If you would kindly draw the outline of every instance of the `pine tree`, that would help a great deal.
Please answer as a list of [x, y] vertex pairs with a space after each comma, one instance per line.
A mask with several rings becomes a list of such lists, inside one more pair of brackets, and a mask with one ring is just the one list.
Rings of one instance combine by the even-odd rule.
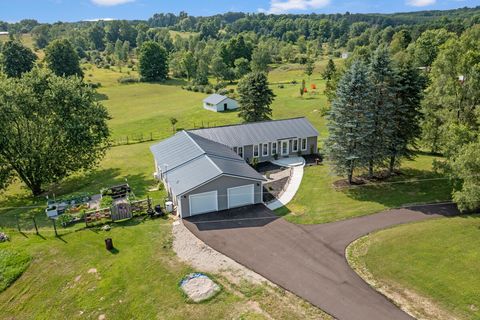
[[310, 78], [311, 75], [313, 74], [315, 66], [314, 64], [314, 60], [312, 58], [308, 58], [307, 62], [305, 66], [305, 74]]
[[422, 93], [425, 85], [425, 81], [418, 71], [411, 62], [407, 62], [399, 67], [396, 84], [396, 92], [395, 107], [389, 122], [391, 129], [391, 134], [387, 138], [389, 146], [389, 175], [393, 174], [395, 166], [403, 156], [408, 159], [413, 158], [413, 153], [409, 148], [416, 148], [416, 140], [421, 134], [420, 124], [421, 114], [420, 110], [421, 106]]
[[331, 59], [329, 59], [324, 71], [322, 74], [323, 79], [326, 80], [331, 80], [336, 71], [336, 67], [334, 61]]
[[366, 142], [370, 140], [373, 132], [373, 123], [368, 113], [368, 106], [372, 104], [372, 86], [368, 74], [367, 68], [363, 63], [358, 61], [353, 63], [341, 79], [338, 85], [336, 97], [332, 104], [332, 107], [328, 117], [329, 122], [328, 124], [329, 136], [326, 142], [328, 156], [332, 163], [335, 172], [342, 176], [347, 176], [350, 184], [352, 183], [355, 169], [365, 167], [369, 159], [369, 148]]
[[393, 116], [395, 108], [396, 82], [396, 75], [390, 57], [388, 50], [384, 47], [380, 47], [374, 52], [369, 69], [369, 75], [371, 80], [373, 93], [373, 103], [367, 106], [374, 125], [374, 133], [371, 139], [367, 143], [369, 147], [369, 158], [368, 171], [369, 177], [373, 177], [374, 171], [374, 166], [383, 163], [389, 155], [388, 148], [388, 140], [394, 140], [395, 132], [394, 125], [391, 120]]
[[251, 122], [269, 120], [272, 114], [272, 110], [270, 106], [274, 99], [275, 95], [268, 85], [268, 80], [266, 74], [261, 72], [253, 72], [248, 74], [239, 82], [238, 87], [240, 110], [239, 117], [243, 118], [245, 122]]

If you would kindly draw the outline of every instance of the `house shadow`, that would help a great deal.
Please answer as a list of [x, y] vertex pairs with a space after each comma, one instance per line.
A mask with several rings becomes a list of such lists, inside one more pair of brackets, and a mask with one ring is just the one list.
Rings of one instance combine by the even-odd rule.
[[195, 234], [195, 232], [230, 229], [249, 228], [262, 227], [267, 225], [278, 219], [278, 216], [274, 215], [272, 211], [262, 204], [258, 204], [231, 209], [188, 217], [183, 219], [185, 226]]

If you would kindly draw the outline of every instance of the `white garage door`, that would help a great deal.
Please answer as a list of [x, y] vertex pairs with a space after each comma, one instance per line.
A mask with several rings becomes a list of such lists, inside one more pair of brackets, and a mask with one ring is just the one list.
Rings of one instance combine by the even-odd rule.
[[218, 211], [217, 191], [208, 192], [190, 195], [189, 197], [190, 215], [195, 215], [214, 211]]
[[252, 184], [238, 187], [234, 187], [227, 189], [228, 197], [228, 208], [232, 208], [247, 205], [254, 203], [254, 185]]

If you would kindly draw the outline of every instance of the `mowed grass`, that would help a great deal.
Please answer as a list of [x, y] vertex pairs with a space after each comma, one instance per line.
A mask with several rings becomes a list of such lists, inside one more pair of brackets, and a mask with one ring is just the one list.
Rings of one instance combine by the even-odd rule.
[[[400, 226], [391, 229], [380, 231], [361, 239], [353, 244], [348, 250], [351, 255], [351, 262], [361, 268], [365, 268], [379, 284], [397, 288], [398, 293], [402, 293], [403, 288], [414, 291], [422, 296], [432, 299], [445, 309], [451, 312], [460, 319], [480, 319], [480, 280], [478, 269], [480, 262], [479, 240], [480, 226], [480, 216], [463, 216], [453, 218], [433, 220]], [[417, 306], [418, 301], [409, 301], [411, 305], [420, 309], [424, 306]]]
[[21, 251], [15, 251], [10, 249], [2, 248], [0, 245], [0, 292], [4, 291], [7, 287], [17, 279], [27, 268], [30, 261], [30, 257], [26, 254]]
[[291, 222], [303, 224], [325, 223], [374, 213], [387, 209], [415, 203], [426, 203], [450, 200], [451, 187], [447, 178], [433, 171], [432, 164], [435, 157], [424, 155], [420, 155], [412, 161], [405, 161], [400, 169], [401, 174], [384, 181], [370, 185], [356, 186], [336, 189], [333, 184], [342, 178], [335, 175], [327, 162], [318, 166], [306, 167], [300, 188], [292, 201], [284, 207], [276, 210], [277, 214], [281, 215]]
[[[217, 275], [210, 276], [222, 286], [222, 292], [207, 302], [196, 304], [188, 302], [179, 287], [179, 281], [186, 275], [195, 270], [178, 260], [171, 248], [172, 240], [170, 221], [161, 219], [143, 221], [135, 219], [121, 224], [116, 224], [109, 232], [93, 229], [74, 232], [58, 238], [53, 237], [53, 232], [42, 232], [42, 237], [32, 234], [22, 235], [10, 230], [11, 242], [0, 244], [0, 250], [16, 250], [24, 252], [32, 256], [30, 266], [17, 281], [0, 294], [1, 319], [98, 319], [100, 315], [105, 315], [107, 319], [239, 319], [252, 315], [258, 319], [266, 319], [264, 312], [274, 319], [299, 319], [303, 318], [318, 319], [326, 317], [321, 311], [305, 303], [292, 295], [286, 296], [283, 290], [245, 283], [232, 284], [222, 277]], [[116, 251], [110, 252], [105, 249], [104, 240], [107, 236], [112, 238]]]

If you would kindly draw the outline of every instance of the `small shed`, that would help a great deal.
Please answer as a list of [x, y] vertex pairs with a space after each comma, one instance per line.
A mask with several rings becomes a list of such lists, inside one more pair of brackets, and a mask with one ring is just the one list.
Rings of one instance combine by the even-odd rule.
[[0, 31], [0, 35], [9, 35], [9, 32], [5, 31]]
[[203, 105], [205, 109], [216, 112], [220, 112], [224, 111], [237, 109], [239, 106], [237, 101], [226, 96], [225, 96], [218, 94], [212, 94], [203, 100]]

